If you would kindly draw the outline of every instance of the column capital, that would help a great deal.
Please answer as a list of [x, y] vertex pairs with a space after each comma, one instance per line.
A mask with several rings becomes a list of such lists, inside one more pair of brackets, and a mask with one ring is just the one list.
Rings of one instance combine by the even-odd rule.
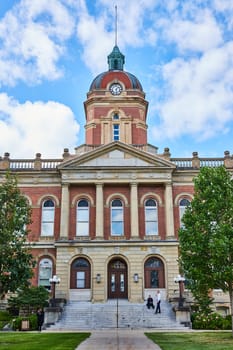
[[104, 182], [102, 181], [99, 181], [95, 182], [95, 185], [98, 186], [103, 186], [104, 184]]

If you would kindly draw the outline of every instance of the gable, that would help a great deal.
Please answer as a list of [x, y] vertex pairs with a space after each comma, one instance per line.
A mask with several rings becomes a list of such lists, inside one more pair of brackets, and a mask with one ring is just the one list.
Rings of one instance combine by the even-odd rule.
[[135, 149], [133, 146], [120, 146], [114, 147], [109, 147], [103, 146], [103, 148], [88, 152], [79, 156], [75, 157], [71, 160], [62, 163], [59, 167], [61, 169], [73, 169], [83, 167], [119, 167], [128, 167], [132, 168], [143, 167], [170, 168], [174, 168], [174, 164], [156, 155], [146, 152]]

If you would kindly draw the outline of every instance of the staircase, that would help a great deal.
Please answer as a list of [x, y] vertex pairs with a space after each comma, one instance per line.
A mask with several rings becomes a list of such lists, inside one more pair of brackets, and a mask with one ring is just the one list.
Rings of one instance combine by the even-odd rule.
[[131, 303], [126, 300], [115, 300], [110, 300], [105, 303], [78, 302], [73, 301], [68, 303], [65, 307], [60, 320], [54, 325], [50, 326], [47, 330], [83, 330], [113, 328], [149, 328], [184, 329], [184, 326], [175, 321], [175, 315], [169, 303], [164, 300], [161, 304], [161, 314], [155, 314], [153, 309], [148, 310], [145, 304], [141, 304]]

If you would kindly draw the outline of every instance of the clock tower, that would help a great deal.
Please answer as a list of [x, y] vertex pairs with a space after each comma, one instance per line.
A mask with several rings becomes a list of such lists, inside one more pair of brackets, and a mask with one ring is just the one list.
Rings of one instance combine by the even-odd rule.
[[131, 145], [147, 145], [147, 126], [146, 122], [148, 103], [145, 99], [145, 94], [139, 81], [134, 75], [124, 70], [125, 57], [120, 51], [116, 44], [108, 57], [108, 62], [109, 70], [98, 75], [92, 82], [88, 93], [87, 94], [87, 99], [84, 104], [85, 108], [86, 123], [85, 127], [86, 133], [86, 145], [98, 146], [110, 143], [115, 141], [119, 141]]

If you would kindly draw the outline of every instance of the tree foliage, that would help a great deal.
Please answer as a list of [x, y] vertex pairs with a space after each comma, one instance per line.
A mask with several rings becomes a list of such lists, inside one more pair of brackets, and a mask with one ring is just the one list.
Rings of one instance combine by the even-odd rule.
[[26, 287], [18, 291], [17, 296], [9, 298], [8, 303], [10, 308], [19, 308], [17, 309], [24, 308], [33, 309], [35, 310], [40, 307], [43, 307], [48, 306], [49, 293], [47, 289], [45, 287], [41, 286], [37, 287], [34, 286], [30, 287]]
[[32, 276], [32, 268], [34, 264], [33, 258], [29, 250], [29, 246], [27, 243], [27, 238], [28, 232], [27, 227], [30, 222], [31, 210], [27, 201], [26, 197], [22, 194], [17, 186], [17, 180], [15, 176], [9, 173], [8, 172], [2, 184], [0, 186], [0, 296], [2, 296], [9, 291], [14, 292], [20, 287], [27, 285], [29, 280]]
[[194, 197], [189, 207], [187, 207], [182, 219], [184, 227], [179, 230], [180, 250], [180, 263], [187, 279], [191, 280], [190, 288], [195, 298], [202, 304], [208, 306], [208, 300], [212, 301], [208, 295], [209, 291], [214, 288], [219, 288], [229, 293], [232, 309], [233, 261], [233, 184], [232, 175], [223, 167], [209, 168], [205, 167], [200, 170], [199, 174], [194, 180]]

